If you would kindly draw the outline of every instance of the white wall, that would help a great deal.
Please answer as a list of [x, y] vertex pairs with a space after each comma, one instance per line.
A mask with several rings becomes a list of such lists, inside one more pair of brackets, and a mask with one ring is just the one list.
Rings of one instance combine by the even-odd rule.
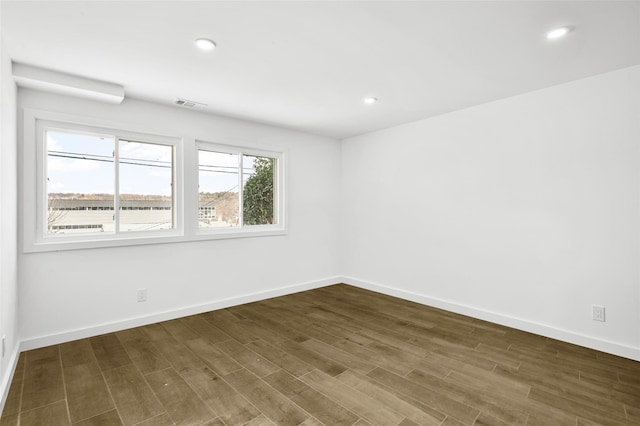
[[[219, 142], [246, 142], [289, 148], [289, 234], [285, 236], [42, 253], [19, 254], [20, 298], [20, 337], [28, 348], [99, 332], [246, 300], [243, 296], [263, 297], [331, 282], [340, 274], [353, 283], [626, 356], [640, 358], [639, 212], [640, 66], [574, 82], [339, 142], [321, 137], [132, 100], [116, 106], [21, 89], [18, 110], [24, 107], [90, 116], [118, 123], [157, 127]], [[590, 319], [592, 303], [607, 307], [607, 323], [595, 322]], [[135, 290], [141, 286], [149, 289], [149, 302], [135, 303]]]
[[0, 196], [0, 336], [6, 335], [5, 354], [0, 363], [0, 399], [6, 398], [7, 385], [10, 381], [18, 349], [18, 303], [17, 296], [18, 286], [17, 263], [17, 154], [16, 131], [16, 88], [11, 73], [11, 62], [4, 48], [0, 33]]
[[[341, 272], [348, 277], [347, 281], [469, 314], [640, 359], [639, 213], [640, 67], [636, 66], [345, 140], [342, 147], [342, 237]], [[605, 305], [607, 317], [605, 324], [591, 320], [591, 305]]]
[[[226, 298], [236, 302], [248, 301], [243, 296], [265, 297], [279, 293], [278, 288], [294, 286], [281, 292], [334, 282], [338, 273], [337, 242], [337, 204], [339, 189], [339, 140], [246, 122], [217, 117], [188, 110], [127, 99], [120, 105], [108, 105], [80, 99], [20, 89], [18, 94], [19, 110], [29, 108], [81, 115], [143, 128], [163, 128], [167, 131], [221, 143], [245, 143], [281, 147], [288, 150], [288, 235], [264, 237], [40, 253], [19, 254], [20, 285], [20, 333], [26, 349], [138, 323], [134, 318], [146, 317], [145, 322], [226, 305]], [[136, 288], [148, 288], [148, 302], [136, 303]], [[168, 316], [157, 315], [169, 311]]]

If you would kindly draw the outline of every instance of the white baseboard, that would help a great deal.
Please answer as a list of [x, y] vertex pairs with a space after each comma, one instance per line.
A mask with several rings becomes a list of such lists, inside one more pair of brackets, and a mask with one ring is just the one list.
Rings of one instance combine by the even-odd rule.
[[55, 334], [26, 339], [21, 342], [20, 350], [25, 351], [62, 343], [145, 325], [229, 307], [257, 301], [340, 283], [340, 277], [332, 277], [315, 281], [239, 296], [205, 303], [139, 317], [132, 318], [63, 332]]
[[379, 284], [361, 280], [352, 277], [344, 276], [340, 278], [343, 283], [407, 300], [483, 320], [544, 336], [623, 357], [638, 361], [640, 361], [640, 348], [600, 339], [551, 326], [509, 316], [475, 307], [460, 304], [415, 293]]
[[[317, 288], [339, 283], [343, 283], [449, 311], [571, 343], [635, 360], [640, 361], [640, 348], [633, 347], [588, 336], [551, 326], [517, 318], [475, 307], [460, 304], [346, 276], [338, 276], [230, 298], [129, 319], [102, 324], [24, 340], [20, 342], [19, 347], [13, 355], [14, 369], [19, 352], [71, 341], [140, 326], [243, 304]], [[2, 398], [6, 397], [5, 381], [14, 374], [12, 369], [12, 374], [7, 374], [2, 384]]]
[[16, 344], [9, 361], [7, 370], [3, 376], [0, 385], [0, 414], [3, 412], [4, 408], [11, 384], [15, 371], [21, 350], [20, 347], [20, 343]]

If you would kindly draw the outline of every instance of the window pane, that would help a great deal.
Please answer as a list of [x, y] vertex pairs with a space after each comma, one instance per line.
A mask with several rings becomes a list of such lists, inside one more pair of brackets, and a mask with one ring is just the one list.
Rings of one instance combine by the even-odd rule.
[[200, 150], [198, 167], [199, 171], [199, 228], [224, 227], [234, 227], [239, 225], [239, 191], [238, 184], [239, 178], [238, 155], [225, 153]]
[[247, 155], [243, 155], [243, 223], [246, 225], [257, 225], [272, 224], [276, 223], [274, 215], [274, 174], [277, 160], [273, 158]]
[[144, 231], [173, 228], [173, 192], [172, 188], [173, 174], [173, 146], [121, 140], [119, 144], [119, 175], [120, 231]]
[[78, 134], [49, 130], [46, 135], [47, 162], [46, 166], [47, 186], [47, 202], [46, 217], [48, 234], [114, 232], [114, 159], [113, 155], [115, 143], [113, 138], [96, 135]]

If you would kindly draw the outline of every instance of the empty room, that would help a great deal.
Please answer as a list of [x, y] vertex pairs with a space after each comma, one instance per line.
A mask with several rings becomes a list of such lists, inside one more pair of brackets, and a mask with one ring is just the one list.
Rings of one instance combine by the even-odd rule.
[[0, 425], [117, 425], [590, 426], [640, 425], [640, 1], [1, 1], [0, 6]]

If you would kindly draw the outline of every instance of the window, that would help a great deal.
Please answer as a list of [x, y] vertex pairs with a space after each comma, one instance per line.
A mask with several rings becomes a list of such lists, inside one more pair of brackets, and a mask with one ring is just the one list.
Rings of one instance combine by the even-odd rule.
[[119, 147], [119, 185], [120, 189], [119, 198], [119, 228], [121, 232], [170, 229], [174, 228], [173, 215], [173, 146], [127, 140], [120, 140]]
[[112, 136], [74, 132], [46, 127], [44, 136], [46, 147], [46, 163], [45, 167], [46, 187], [45, 233], [51, 234], [115, 232], [114, 200], [115, 188], [115, 159], [114, 152], [115, 140]]
[[[38, 245], [46, 250], [134, 244], [172, 238], [181, 235], [179, 202], [181, 194], [177, 193], [179, 139], [37, 118], [25, 113], [25, 188], [35, 187], [35, 195], [25, 191], [24, 210], [25, 221], [24, 236], [26, 251], [39, 251]], [[31, 136], [27, 131], [27, 122], [30, 118], [35, 131]]]
[[198, 199], [199, 203], [198, 228], [201, 233], [228, 232], [232, 230], [249, 232], [264, 229], [273, 229], [283, 227], [282, 187], [282, 154], [277, 152], [261, 151], [223, 146], [200, 142], [198, 146]]
[[198, 224], [199, 228], [230, 227], [238, 227], [240, 223], [239, 182], [240, 171], [238, 166], [239, 154], [198, 150], [199, 202], [199, 217]]
[[173, 218], [174, 203], [173, 188], [173, 146], [159, 143], [134, 140], [104, 133], [83, 132], [53, 124], [42, 125], [46, 149], [46, 158], [44, 172], [46, 183], [45, 236], [53, 236], [67, 234], [106, 234], [117, 235], [121, 233], [173, 229], [175, 225]]
[[198, 141], [193, 137], [164, 135], [118, 128], [99, 120], [58, 113], [24, 109], [22, 198], [22, 238], [24, 252], [31, 252], [246, 237], [286, 235], [284, 191], [285, 153], [281, 150], [216, 144]]

